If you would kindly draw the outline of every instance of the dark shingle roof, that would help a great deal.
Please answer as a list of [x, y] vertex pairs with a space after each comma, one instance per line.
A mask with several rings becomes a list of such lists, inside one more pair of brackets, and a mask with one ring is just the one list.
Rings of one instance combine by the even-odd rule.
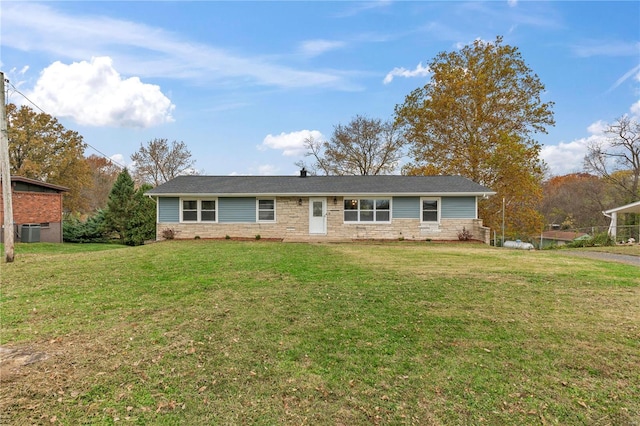
[[148, 195], [159, 196], [200, 195], [214, 196], [271, 195], [292, 195], [296, 196], [315, 195], [456, 195], [491, 195], [496, 193], [487, 188], [461, 176], [406, 176], [392, 175], [370, 176], [309, 176], [305, 177], [291, 176], [197, 176], [179, 176], [147, 192]]
[[[24, 177], [20, 176], [11, 176], [10, 179], [12, 183], [18, 182], [23, 183], [28, 185], [39, 186], [45, 188], [51, 189], [60, 192], [68, 192], [70, 188], [62, 186], [44, 182], [37, 180]], [[0, 178], [0, 182], [2, 181]]]

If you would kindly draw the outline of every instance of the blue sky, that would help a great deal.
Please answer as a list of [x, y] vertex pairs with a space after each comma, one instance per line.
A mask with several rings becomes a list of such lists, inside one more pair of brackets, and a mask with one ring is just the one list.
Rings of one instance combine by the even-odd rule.
[[[387, 1], [367, 2], [207, 2], [110, 2], [63, 2], [1, 1], [0, 6], [0, 67], [10, 81], [9, 102], [29, 104], [17, 90], [68, 128], [79, 132], [90, 146], [131, 168], [130, 155], [144, 143], [157, 137], [186, 142], [196, 161], [195, 167], [203, 174], [289, 175], [297, 173], [296, 161], [305, 160], [302, 144], [308, 135], [329, 139], [335, 125], [348, 123], [355, 115], [387, 119], [411, 91], [429, 82], [427, 63], [440, 52], [455, 50], [478, 39], [492, 42], [498, 36], [519, 49], [526, 63], [547, 87], [542, 101], [554, 101], [556, 127], [536, 137], [543, 146], [542, 156], [555, 176], [580, 170], [588, 142], [601, 137], [606, 124], [625, 114], [640, 117], [640, 2], [585, 1], [544, 2], [540, 1], [436, 2]], [[97, 153], [89, 147], [85, 154]]]

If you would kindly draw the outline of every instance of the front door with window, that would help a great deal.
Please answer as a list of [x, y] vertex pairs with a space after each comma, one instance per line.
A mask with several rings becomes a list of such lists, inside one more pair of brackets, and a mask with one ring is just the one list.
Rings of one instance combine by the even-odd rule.
[[309, 200], [309, 234], [327, 234], [327, 222], [326, 218], [327, 214], [327, 205], [326, 198], [322, 197], [311, 197]]

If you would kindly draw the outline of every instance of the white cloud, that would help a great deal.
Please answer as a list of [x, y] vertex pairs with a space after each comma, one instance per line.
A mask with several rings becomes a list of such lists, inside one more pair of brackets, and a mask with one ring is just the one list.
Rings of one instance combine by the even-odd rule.
[[175, 106], [160, 90], [159, 86], [142, 83], [138, 77], [124, 78], [114, 69], [111, 58], [105, 57], [92, 58], [90, 62], [82, 61], [67, 65], [58, 61], [43, 70], [34, 88], [27, 96], [42, 109], [55, 116], [71, 118], [80, 125], [144, 128], [173, 121], [171, 114]]
[[353, 2], [343, 2], [350, 6], [342, 12], [337, 14], [336, 17], [343, 18], [354, 16], [367, 11], [378, 9], [385, 8], [389, 6], [393, 3], [391, 0], [379, 0], [375, 1], [366, 1], [351, 3]]
[[315, 40], [309, 40], [305, 41], [300, 44], [300, 51], [303, 55], [311, 57], [315, 57], [320, 55], [326, 52], [344, 47], [345, 43], [341, 41], [334, 41], [319, 39]]
[[584, 157], [587, 152], [588, 138], [584, 138], [568, 142], [561, 142], [557, 145], [548, 145], [543, 147], [541, 151], [541, 157], [549, 167], [551, 174], [557, 176], [563, 175], [576, 172], [580, 172], [583, 168], [583, 163]]
[[494, 41], [486, 40], [483, 39], [478, 37], [472, 43], [456, 42], [455, 45], [454, 45], [456, 49], [460, 50], [467, 46], [467, 45], [472, 46], [475, 42], [479, 42], [483, 45], [494, 44]]
[[543, 147], [541, 151], [541, 157], [548, 165], [552, 174], [558, 176], [583, 171], [584, 158], [587, 153], [589, 144], [605, 139], [604, 131], [609, 127], [606, 122], [600, 120], [589, 125], [587, 130], [591, 135], [587, 137], [574, 140], [570, 142], [561, 142], [557, 145], [548, 145]]
[[640, 51], [640, 42], [628, 42], [592, 40], [585, 40], [580, 44], [576, 44], [571, 47], [575, 55], [581, 57], [604, 56], [637, 56]]
[[[24, 2], [8, 2], [2, 9], [2, 44], [18, 50], [46, 52], [51, 55], [77, 61], [92, 57], [96, 52], [114, 59], [121, 73], [136, 76], [196, 80], [209, 83], [213, 81], [232, 86], [249, 83], [288, 88], [321, 86], [349, 90], [356, 88], [339, 73], [301, 70], [278, 64], [267, 56], [235, 54], [224, 49], [186, 39], [163, 29], [133, 22], [92, 15], [69, 15], [58, 11], [47, 5]], [[78, 34], [82, 34], [82, 41], [78, 41]]]
[[404, 68], [400, 67], [400, 68], [396, 67], [386, 75], [383, 81], [383, 84], [388, 84], [392, 82], [394, 77], [403, 77], [407, 78], [418, 77], [424, 77], [428, 76], [431, 72], [429, 66], [423, 67], [421, 61], [414, 70], [408, 70]]
[[131, 168], [131, 167], [135, 168], [135, 162], [131, 163], [127, 166], [127, 161], [123, 154], [114, 154], [109, 157], [110, 160], [115, 164], [122, 167], [126, 167]]
[[587, 131], [593, 135], [596, 136], [603, 136], [605, 132], [608, 128], [609, 127], [608, 123], [607, 123], [602, 120], [598, 120], [587, 127]]
[[267, 176], [270, 175], [276, 175], [279, 170], [279, 168], [273, 165], [260, 165], [262, 166], [258, 166], [258, 171], [259, 175]]
[[622, 76], [608, 89], [606, 93], [608, 93], [612, 91], [622, 84], [624, 82], [630, 78], [632, 78], [637, 81], [639, 81], [640, 79], [640, 65], [637, 65]]
[[517, 6], [518, 2], [517, 0], [507, 0], [507, 2], [510, 7], [514, 7]]
[[303, 130], [289, 133], [283, 133], [274, 136], [270, 134], [265, 137], [262, 144], [258, 148], [262, 150], [271, 149], [282, 150], [284, 156], [301, 156], [305, 154], [306, 150], [304, 143], [306, 139], [311, 138], [317, 141], [324, 139], [323, 135], [318, 130]]

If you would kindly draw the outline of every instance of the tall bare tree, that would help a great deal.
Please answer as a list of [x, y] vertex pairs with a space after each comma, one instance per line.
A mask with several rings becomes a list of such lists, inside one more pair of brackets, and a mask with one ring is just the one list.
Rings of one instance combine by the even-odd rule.
[[584, 160], [584, 167], [586, 171], [594, 173], [619, 188], [627, 202], [637, 201], [640, 196], [640, 123], [636, 120], [626, 115], [617, 119], [605, 132], [607, 136], [605, 139], [598, 140], [590, 144]]
[[146, 183], [157, 186], [170, 180], [180, 175], [191, 174], [197, 174], [193, 167], [196, 161], [192, 159], [191, 153], [187, 148], [186, 144], [182, 141], [178, 142], [174, 140], [171, 144], [165, 139], [160, 139], [156, 138], [146, 143], [141, 145], [138, 151], [131, 155], [131, 160], [135, 162], [134, 178], [138, 185]]
[[346, 125], [336, 124], [330, 141], [323, 141], [310, 138], [305, 141], [305, 146], [307, 150], [306, 156], [311, 156], [315, 161], [312, 167], [318, 172], [327, 175], [374, 175], [389, 174], [399, 169], [399, 162], [403, 155], [404, 138], [392, 122], [384, 122], [379, 119], [372, 119], [357, 115]]

